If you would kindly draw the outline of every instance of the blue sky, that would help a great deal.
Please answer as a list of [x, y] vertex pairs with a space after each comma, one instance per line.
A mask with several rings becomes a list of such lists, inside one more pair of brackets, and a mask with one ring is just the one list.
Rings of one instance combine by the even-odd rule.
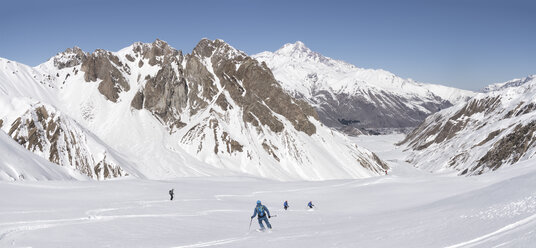
[[418, 81], [443, 84], [465, 89], [478, 90], [488, 84], [527, 76], [536, 73], [536, 1], [453, 0], [445, 1], [257, 1], [158, 1], [74, 1], [31, 1], [19, 0], [0, 3], [0, 56], [34, 66], [69, 47], [78, 46], [87, 52], [99, 48], [116, 51], [137, 41], [151, 42], [158, 38], [166, 41], [172, 46], [188, 54], [201, 38], [223, 39], [235, 47], [250, 54], [267, 50], [274, 51], [286, 43], [302, 40], [309, 48], [326, 56], [346, 61], [362, 68], [381, 68], [406, 78], [412, 78]]

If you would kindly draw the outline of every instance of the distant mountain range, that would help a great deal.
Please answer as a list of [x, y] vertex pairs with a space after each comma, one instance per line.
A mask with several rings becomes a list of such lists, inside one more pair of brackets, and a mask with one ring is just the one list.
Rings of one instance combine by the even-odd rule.
[[422, 169], [434, 172], [456, 172], [460, 175], [477, 175], [519, 162], [536, 156], [536, 74], [525, 78], [512, 80], [504, 83], [494, 84], [486, 87], [485, 92], [477, 94], [466, 103], [443, 110], [428, 117], [423, 123], [410, 133], [402, 143], [408, 146], [411, 153], [408, 159], [409, 162]]
[[317, 109], [320, 119], [325, 125], [344, 131], [348, 134], [373, 133], [394, 130], [409, 130], [420, 124], [428, 115], [466, 100], [475, 94], [474, 92], [439, 85], [419, 83], [409, 79], [403, 79], [385, 70], [363, 69], [342, 61], [331, 59], [309, 49], [300, 41], [293, 44], [286, 44], [275, 52], [263, 52], [252, 56], [258, 60], [265, 62], [273, 72], [275, 77], [281, 84], [283, 88], [296, 98], [305, 100]]
[[160, 40], [150, 43], [135, 43], [117, 52], [98, 49], [90, 53], [75, 47], [63, 51], [35, 68], [0, 58], [0, 149], [9, 155], [0, 162], [0, 180], [88, 180], [100, 180], [121, 177], [160, 179], [195, 176], [249, 175], [280, 180], [316, 180], [369, 177], [383, 174], [389, 167], [375, 154], [352, 143], [341, 131], [349, 135], [376, 134], [397, 131], [411, 131], [403, 142], [409, 154], [408, 161], [417, 167], [433, 172], [454, 172], [460, 175], [477, 175], [536, 156], [536, 114], [536, 76], [490, 85], [479, 93], [404, 79], [384, 70], [363, 69], [313, 52], [300, 42], [285, 45], [276, 52], [264, 52], [251, 57], [221, 40], [202, 39], [188, 55]]

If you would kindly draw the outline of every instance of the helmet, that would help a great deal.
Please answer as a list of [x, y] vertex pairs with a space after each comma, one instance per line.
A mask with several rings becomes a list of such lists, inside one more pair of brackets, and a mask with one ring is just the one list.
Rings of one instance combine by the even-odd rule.
[[261, 201], [259, 200], [258, 199], [257, 204], [261, 204]]

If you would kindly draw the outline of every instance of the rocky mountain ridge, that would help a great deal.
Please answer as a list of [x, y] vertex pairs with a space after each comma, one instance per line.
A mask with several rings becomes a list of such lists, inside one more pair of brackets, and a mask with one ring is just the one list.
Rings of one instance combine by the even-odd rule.
[[402, 144], [407, 145], [411, 152], [408, 161], [420, 168], [435, 172], [446, 171], [455, 172], [461, 175], [477, 175], [487, 172], [534, 157], [536, 153], [536, 110], [536, 81], [534, 75], [526, 78], [489, 86], [487, 93], [479, 93], [465, 104], [459, 105], [439, 112], [428, 117], [422, 124], [409, 134]]
[[[241, 173], [281, 180], [305, 179], [309, 180], [366, 177], [381, 173], [387, 166], [372, 153], [351, 143], [344, 136], [325, 127], [319, 122], [316, 112], [310, 105], [287, 94], [276, 80], [267, 66], [220, 40], [202, 39], [190, 54], [184, 54], [160, 40], [150, 43], [136, 43], [117, 52], [111, 52], [99, 49], [90, 54], [75, 47], [58, 54], [39, 66], [32, 68], [10, 61], [1, 62], [2, 97], [8, 99], [30, 99], [58, 109], [66, 119], [70, 118], [116, 152], [121, 161], [100, 167], [106, 175], [99, 174], [98, 179], [129, 174], [149, 178], [165, 178], [181, 176], [199, 176]], [[18, 126], [12, 122], [18, 118], [10, 108], [0, 110], [3, 127]], [[14, 138], [29, 139], [28, 135], [16, 136], [27, 131], [26, 125], [19, 126], [10, 133]], [[72, 160], [61, 158], [88, 176], [95, 177], [90, 171], [91, 166], [81, 168]], [[49, 124], [37, 130], [44, 134], [51, 125], [62, 126], [56, 122]], [[60, 130], [66, 134], [72, 133], [74, 124]], [[72, 141], [64, 150], [77, 150]], [[40, 142], [55, 143], [43, 135]], [[41, 112], [35, 109], [30, 116]]]

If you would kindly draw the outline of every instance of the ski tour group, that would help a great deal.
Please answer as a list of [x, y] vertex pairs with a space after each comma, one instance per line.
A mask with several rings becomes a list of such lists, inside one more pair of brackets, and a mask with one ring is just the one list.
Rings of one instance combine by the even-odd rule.
[[[252, 220], [257, 216], [258, 222], [260, 226], [260, 230], [262, 231], [266, 230], [265, 225], [264, 227], [263, 221], [269, 229], [273, 229], [268, 219], [272, 217], [270, 214], [269, 210], [266, 206], [262, 204], [260, 200], [257, 200], [256, 205], [254, 209], [253, 215], [251, 216], [250, 227], [251, 227]], [[286, 210], [290, 207], [288, 203], [289, 202], [285, 200], [283, 204], [284, 211], [285, 210]], [[173, 200], [174, 196], [174, 189], [170, 189], [172, 190], [169, 190], [170, 200]], [[307, 205], [307, 206], [310, 210], [316, 206], [311, 202], [313, 201], [309, 201]]]
[[[272, 227], [268, 219], [272, 217], [270, 214], [269, 210], [266, 206], [262, 204], [260, 200], [257, 200], [257, 203], [252, 216], [251, 217], [250, 226], [251, 228], [251, 223], [253, 219], [256, 215], [260, 226], [260, 231], [262, 231], [266, 230], [265, 226], [263, 224], [263, 220], [268, 228], [268, 229], [272, 229]], [[286, 210], [290, 207], [287, 200], [283, 204], [283, 208]], [[312, 209], [314, 206], [311, 200], [307, 205], [308, 208]]]

